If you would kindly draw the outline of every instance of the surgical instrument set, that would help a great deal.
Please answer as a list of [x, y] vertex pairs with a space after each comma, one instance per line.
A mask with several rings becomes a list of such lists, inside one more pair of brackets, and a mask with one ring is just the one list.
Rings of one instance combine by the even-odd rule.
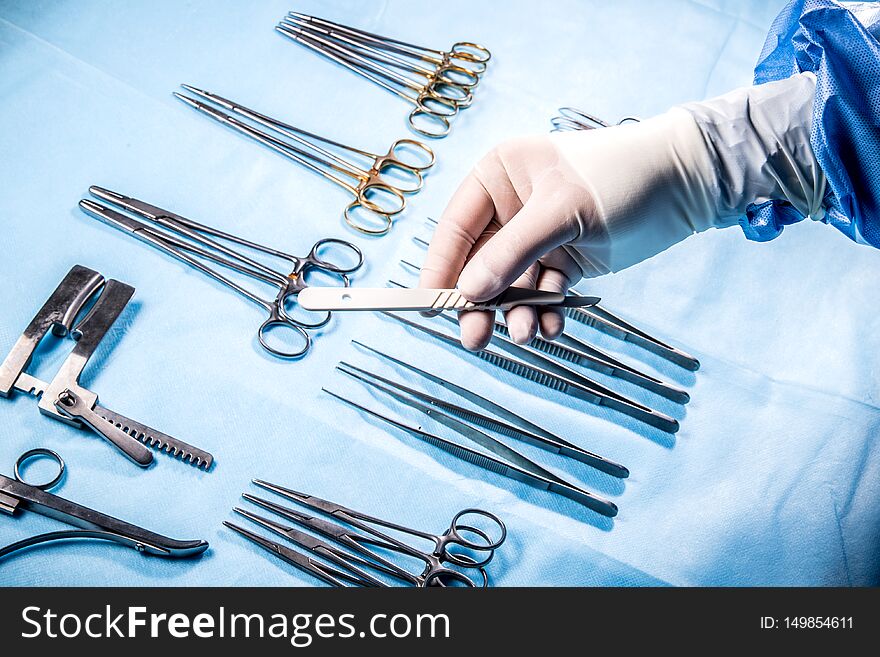
[[[40, 412], [68, 424], [88, 427], [139, 466], [146, 467], [152, 463], [153, 455], [148, 446], [177, 457], [194, 466], [209, 469], [213, 462], [213, 456], [207, 452], [112, 411], [98, 404], [98, 395], [80, 385], [79, 380], [88, 362], [135, 292], [133, 287], [112, 279], [108, 280], [95, 271], [76, 264], [68, 273], [28, 325], [0, 366], [0, 395], [7, 397], [15, 390], [37, 397]], [[71, 336], [76, 342], [73, 349], [50, 382], [42, 381], [26, 371], [39, 345], [50, 330], [57, 337]], [[89, 304], [93, 304], [80, 322], [76, 320]]]
[[477, 352], [469, 352], [457, 338], [388, 312], [384, 314], [408, 326], [433, 337], [463, 352], [480, 358], [505, 370], [531, 381], [596, 405], [611, 408], [667, 433], [676, 433], [680, 427], [678, 421], [671, 417], [612, 390], [565, 365], [558, 363], [531, 347], [516, 344], [512, 340], [496, 334], [495, 343], [515, 355], [507, 355], [489, 347]]
[[[350, 227], [362, 233], [372, 235], [384, 235], [391, 229], [394, 217], [406, 208], [406, 195], [419, 191], [423, 185], [423, 173], [435, 163], [435, 155], [429, 147], [413, 139], [400, 139], [394, 142], [384, 154], [374, 153], [325, 138], [270, 117], [213, 93], [184, 84], [183, 88], [198, 97], [223, 108], [275, 133], [271, 134], [197, 99], [175, 92], [174, 96], [199, 112], [259, 142], [285, 157], [319, 174], [349, 192], [354, 198], [343, 210], [343, 218]], [[392, 171], [410, 182], [404, 185], [396, 178], [392, 181], [388, 176]], [[359, 158], [366, 163], [358, 163], [355, 158]], [[362, 214], [371, 219], [359, 218]]]
[[[336, 366], [338, 370], [402, 400], [391, 388], [439, 410], [441, 414], [452, 416], [461, 422], [466, 422], [495, 431], [509, 437], [518, 439], [549, 451], [569, 457], [592, 466], [599, 470], [616, 477], [625, 478], [629, 473], [625, 467], [589, 452], [567, 442], [560, 442], [560, 439], [550, 440], [541, 435], [532, 433], [494, 417], [465, 408], [396, 382], [343, 361]], [[430, 409], [422, 404], [415, 404], [418, 409], [426, 412]]]
[[[359, 512], [332, 502], [254, 478], [253, 484], [333, 520], [310, 516], [303, 512], [248, 493], [241, 495], [244, 499], [314, 533], [310, 534], [239, 507], [233, 509], [236, 513], [296, 545], [305, 552], [300, 552], [226, 520], [224, 525], [282, 560], [311, 574], [334, 586], [388, 587], [387, 578], [417, 587], [440, 586], [488, 586], [488, 576], [485, 568], [506, 539], [507, 528], [497, 515], [478, 509], [465, 509], [455, 515], [447, 530], [441, 534], [431, 534]], [[404, 541], [402, 534], [431, 545], [430, 550], [420, 549]], [[408, 563], [422, 564], [422, 570], [416, 572], [392, 559], [393, 554]], [[481, 575], [477, 580], [464, 573], [468, 569], [474, 569]], [[477, 526], [481, 522], [491, 524], [491, 531]], [[314, 534], [333, 542], [328, 543]]]
[[484, 47], [472, 42], [458, 42], [448, 51], [433, 49], [382, 36], [323, 19], [290, 11], [275, 28], [279, 33], [343, 66], [403, 99], [414, 106], [408, 117], [408, 125], [417, 133], [434, 139], [447, 135], [451, 127], [450, 120], [462, 108], [469, 106], [473, 99], [473, 90], [478, 84], [492, 54]]
[[590, 452], [558, 436], [505, 407], [482, 396], [468, 389], [369, 346], [354, 339], [352, 343], [388, 361], [396, 364], [451, 392], [493, 415], [483, 414], [436, 400], [445, 408], [454, 410], [460, 419], [470, 422], [476, 426], [491, 429], [501, 434], [589, 465], [601, 471], [616, 477], [625, 478], [630, 474], [626, 467]]
[[[646, 389], [679, 404], [685, 404], [690, 401], [690, 395], [686, 390], [639, 371], [629, 365], [605, 352], [564, 331], [555, 341], [548, 341], [538, 337], [533, 338], [529, 345], [531, 349], [537, 350], [561, 360], [589, 368], [607, 375], [615, 377]], [[507, 326], [497, 319], [494, 323], [494, 332], [506, 343], [511, 342]], [[479, 303], [479, 307], [469, 308], [476, 310], [484, 310], [507, 309], [500, 306], [496, 308]], [[597, 302], [586, 306], [565, 308], [566, 313], [570, 310], [586, 309], [590, 307], [597, 308]], [[409, 290], [404, 285], [389, 279], [389, 284], [397, 288]], [[579, 295], [571, 289], [572, 299], [577, 299]], [[405, 261], [400, 261], [408, 267], [415, 266]], [[448, 321], [456, 321], [449, 316], [442, 316]], [[617, 335], [628, 336], [621, 329]]]
[[[565, 314], [573, 320], [616, 338], [636, 345], [656, 355], [689, 371], [697, 371], [701, 364], [696, 357], [651, 335], [596, 303], [585, 307], [569, 307], [564, 309]], [[414, 271], [419, 272], [421, 267], [405, 260], [400, 260], [401, 264]], [[429, 242], [420, 238], [413, 238], [416, 243], [426, 248]], [[568, 289], [568, 295], [579, 295], [575, 289]], [[428, 218], [431, 223], [436, 224], [436, 220]]]
[[[551, 122], [553, 126], [551, 132], [563, 132], [583, 130], [588, 130], [605, 127], [609, 127], [611, 124], [597, 117], [572, 107], [562, 107], [558, 109], [559, 115], [552, 118]], [[628, 122], [639, 122], [640, 118], [628, 116], [618, 121], [616, 125], [621, 125]]]
[[519, 305], [546, 306], [567, 308], [592, 306], [601, 300], [597, 297], [562, 294], [524, 288], [511, 287], [492, 299], [477, 303], [467, 300], [457, 289], [394, 288], [350, 288], [342, 289], [316, 286], [302, 291], [299, 303], [306, 309], [316, 311], [351, 311], [374, 310], [434, 311], [453, 310], [461, 311], [482, 310], [508, 310]]
[[[14, 517], [18, 510], [31, 511], [60, 521], [77, 528], [36, 535], [0, 548], [0, 558], [34, 545], [78, 538], [105, 540], [133, 548], [140, 553], [170, 558], [184, 558], [199, 555], [209, 547], [205, 540], [178, 540], [169, 538], [68, 500], [48, 492], [60, 482], [65, 472], [65, 463], [55, 451], [42, 448], [26, 451], [16, 462], [13, 479], [0, 474], [0, 512]], [[47, 456], [58, 464], [59, 472], [52, 480], [42, 484], [29, 484], [22, 478], [21, 469], [28, 460], [39, 456]]]
[[[344, 403], [403, 431], [418, 439], [441, 449], [462, 460], [505, 477], [522, 482], [534, 487], [556, 493], [573, 500], [607, 517], [614, 517], [617, 513], [617, 507], [613, 502], [595, 495], [567, 481], [491, 436], [428, 404], [424, 404], [379, 383], [362, 379], [374, 388], [387, 393], [399, 401], [423, 413], [439, 423], [455, 431], [483, 449], [479, 450], [426, 431], [420, 426], [413, 426], [369, 408], [325, 388], [323, 390]], [[354, 376], [350, 370], [341, 369], [346, 373]]]
[[[272, 355], [287, 359], [301, 358], [309, 351], [312, 341], [308, 331], [325, 327], [330, 320], [330, 312], [311, 318], [297, 314], [296, 297], [306, 286], [306, 279], [310, 273], [323, 272], [339, 279], [344, 287], [349, 285], [348, 275], [358, 270], [364, 262], [362, 251], [355, 245], [342, 239], [326, 238], [315, 243], [307, 256], [295, 256], [199, 223], [145, 202], [93, 185], [89, 190], [93, 196], [150, 222], [144, 223], [107, 205], [88, 199], [80, 200], [80, 207], [89, 214], [165, 252], [232, 289], [266, 311], [268, 316], [256, 333], [262, 347]], [[214, 268], [205, 264], [204, 260], [211, 261], [235, 272], [246, 275], [274, 288], [274, 296], [267, 298], [261, 297]], [[232, 245], [287, 262], [293, 267], [289, 272], [274, 269], [236, 249]], [[271, 331], [285, 330], [288, 338], [284, 347], [272, 342]], [[347, 259], [344, 264], [333, 263], [329, 253]]]

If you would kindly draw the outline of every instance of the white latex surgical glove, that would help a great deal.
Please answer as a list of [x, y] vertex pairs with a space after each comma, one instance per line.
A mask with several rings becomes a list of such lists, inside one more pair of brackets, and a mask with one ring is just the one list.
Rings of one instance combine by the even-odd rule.
[[[805, 216], [821, 219], [825, 181], [809, 142], [815, 78], [806, 72], [778, 82], [739, 89], [713, 100], [679, 106], [656, 118], [602, 129], [520, 138], [502, 143], [483, 158], [461, 184], [440, 219], [421, 271], [420, 287], [458, 287], [468, 300], [485, 301], [512, 285], [562, 292], [581, 279], [617, 271], [646, 259], [699, 231], [736, 225], [749, 204], [775, 199], [786, 200]], [[555, 339], [565, 327], [561, 310], [518, 306], [507, 312], [506, 319], [512, 339], [522, 344], [532, 340], [539, 327], [545, 339]], [[475, 311], [460, 313], [462, 344], [471, 349], [483, 348], [491, 338], [494, 313]]]

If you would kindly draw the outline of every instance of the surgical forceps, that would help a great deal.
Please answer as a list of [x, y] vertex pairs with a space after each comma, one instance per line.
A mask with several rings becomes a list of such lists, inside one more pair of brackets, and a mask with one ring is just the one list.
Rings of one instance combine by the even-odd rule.
[[352, 340], [353, 343], [430, 381], [504, 420], [503, 422], [492, 417], [459, 407], [455, 407], [458, 417], [480, 427], [492, 429], [503, 435], [520, 440], [554, 453], [580, 461], [608, 474], [620, 478], [629, 477], [629, 470], [625, 467], [581, 448], [506, 408], [470, 390], [387, 354], [356, 340]]
[[546, 450], [573, 458], [581, 462], [592, 466], [599, 470], [620, 478], [628, 477], [628, 470], [623, 466], [560, 439], [550, 440], [541, 435], [526, 431], [517, 426], [457, 405], [401, 384], [343, 361], [336, 366], [339, 370], [368, 384], [378, 387], [374, 382], [378, 382], [421, 401], [462, 422], [466, 422], [479, 427], [490, 429], [508, 437], [518, 439]]
[[[536, 337], [531, 341], [530, 346], [555, 357], [625, 380], [677, 403], [684, 404], [690, 401], [690, 395], [686, 390], [639, 371], [624, 362], [564, 331], [555, 341], [549, 341]], [[627, 341], [640, 344], [666, 358], [689, 369], [697, 369], [700, 363], [687, 354], [650, 336], [603, 309], [597, 303], [588, 306], [567, 307], [563, 310], [569, 317]], [[510, 338], [507, 326], [497, 319], [494, 323], [494, 331], [506, 338]], [[419, 271], [419, 267], [405, 260], [400, 260], [404, 266]], [[403, 288], [402, 284], [389, 279], [389, 284]], [[576, 291], [569, 289], [568, 295], [578, 295]], [[586, 312], [570, 312], [580, 310]]]
[[[512, 340], [496, 335], [498, 344], [515, 355], [505, 355], [489, 347], [477, 352], [470, 352], [463, 347], [458, 339], [386, 311], [384, 314], [404, 324], [429, 335], [466, 353], [473, 355], [526, 379], [596, 405], [611, 408], [668, 433], [676, 433], [680, 427], [677, 420], [614, 391], [602, 385], [566, 366], [552, 360], [530, 347], [516, 344]], [[454, 322], [452, 318], [440, 315], [444, 319]]]
[[[146, 224], [103, 204], [88, 199], [80, 200], [80, 207], [89, 214], [171, 255], [229, 287], [265, 310], [269, 314], [256, 333], [264, 350], [280, 358], [293, 359], [304, 356], [311, 348], [311, 338], [306, 329], [319, 329], [330, 321], [330, 312], [313, 322], [291, 316], [286, 308], [306, 286], [307, 273], [318, 270], [339, 277], [346, 287], [349, 283], [348, 275], [363, 265], [363, 254], [357, 246], [341, 239], [325, 238], [315, 243], [306, 257], [295, 256], [233, 235], [199, 223], [145, 202], [93, 185], [89, 190], [92, 195], [149, 221], [165, 230]], [[262, 298], [201, 261], [200, 257], [278, 288], [273, 299]], [[279, 272], [230, 247], [218, 240], [237, 245], [289, 262], [292, 266], [290, 273]], [[278, 328], [291, 331], [303, 345], [300, 349], [288, 351], [272, 346], [267, 335]], [[335, 248], [345, 250], [357, 260], [349, 266], [336, 264], [321, 256], [324, 251]]]
[[[588, 308], [569, 308], [563, 309], [567, 316], [578, 322], [624, 341], [637, 345], [657, 355], [690, 371], [695, 371], [699, 369], [700, 363], [696, 357], [678, 348], [668, 344], [642, 330], [599, 305], [594, 305]], [[568, 294], [578, 294], [575, 290], [570, 289]]]
[[[690, 401], [690, 394], [683, 389], [641, 372], [606, 353], [568, 334], [562, 334], [555, 343], [536, 336], [527, 346], [562, 360], [580, 365], [634, 384], [679, 404], [685, 404]], [[511, 338], [506, 324], [496, 320], [494, 324], [494, 332], [506, 339]]]
[[[319, 174], [352, 194], [353, 200], [342, 212], [347, 224], [359, 232], [372, 235], [385, 235], [392, 226], [392, 218], [406, 208], [405, 194], [418, 192], [424, 184], [422, 173], [435, 164], [434, 152], [425, 145], [413, 139], [401, 139], [394, 142], [385, 154], [377, 154], [325, 138], [272, 118], [215, 94], [184, 84], [184, 89], [267, 128], [298, 144], [301, 148], [257, 128], [200, 101], [175, 92], [174, 96], [195, 109], [268, 147], [287, 158]], [[388, 169], [403, 172], [415, 183], [407, 186], [392, 185], [383, 176]], [[314, 143], [319, 142], [367, 160], [367, 169]], [[359, 222], [355, 212], [359, 207], [379, 219], [378, 228], [372, 223]], [[419, 152], [423, 157], [414, 162], [407, 161], [403, 154], [408, 148]]]
[[[623, 341], [635, 344], [661, 357], [690, 371], [695, 371], [699, 369], [700, 363], [696, 357], [651, 335], [596, 303], [589, 307], [571, 307], [563, 309], [566, 315], [572, 319]], [[400, 260], [401, 264], [415, 271], [420, 271], [420, 267], [405, 260]], [[414, 241], [421, 246], [427, 248], [430, 244], [425, 240], [415, 236]], [[568, 295], [575, 295], [580, 294], [573, 289], [568, 289]], [[428, 218], [431, 223], [437, 225], [437, 220]]]
[[[610, 127], [610, 123], [573, 107], [562, 107], [558, 109], [559, 116], [553, 117], [551, 121], [553, 128], [550, 132], [563, 132], [570, 131], [587, 130], [605, 127]], [[627, 122], [640, 122], [639, 117], [627, 116], [618, 121], [616, 125], [621, 125]]]
[[[191, 557], [202, 553], [209, 547], [205, 540], [181, 540], [171, 539], [70, 501], [48, 492], [62, 480], [65, 472], [64, 460], [55, 452], [42, 447], [28, 451], [21, 455], [15, 463], [13, 479], [0, 474], [0, 512], [13, 516], [18, 509], [35, 512], [71, 525], [79, 529], [57, 531], [33, 536], [0, 548], [0, 558], [31, 546], [49, 542], [80, 538], [105, 540], [134, 548], [137, 552], [172, 558]], [[21, 470], [24, 463], [37, 456], [46, 456], [58, 463], [59, 471], [52, 480], [41, 484], [29, 484], [22, 478]]]
[[[260, 480], [255, 478], [253, 484], [361, 531], [355, 531], [340, 524], [312, 516], [247, 493], [242, 496], [247, 500], [351, 550], [353, 554], [329, 546], [322, 542], [318, 549], [307, 547], [309, 551], [326, 558], [329, 553], [337, 558], [329, 560], [354, 572], [359, 584], [376, 586], [375, 580], [358, 567], [367, 567], [418, 587], [460, 585], [476, 588], [477, 582], [459, 570], [445, 565], [450, 564], [462, 569], [476, 569], [481, 575], [480, 586], [487, 587], [488, 577], [484, 568], [492, 560], [495, 551], [506, 539], [506, 525], [494, 514], [478, 509], [467, 509], [457, 512], [445, 533], [437, 535], [410, 528], [356, 511], [338, 504]], [[300, 532], [237, 508], [238, 513], [281, 535], [300, 538]], [[418, 575], [370, 548], [375, 548], [420, 562], [425, 566]], [[407, 535], [434, 545], [430, 552], [418, 549], [391, 535], [386, 531]], [[498, 537], [471, 524], [478, 519], [488, 521], [498, 530]], [[310, 563], [304, 569], [328, 581], [323, 575], [326, 565]], [[296, 540], [297, 544], [306, 547], [303, 542]], [[342, 576], [349, 581], [353, 578]]]
[[493, 437], [428, 404], [423, 403], [376, 380], [364, 377], [345, 369], [340, 370], [359, 379], [368, 385], [421, 412], [487, 451], [478, 450], [424, 430], [421, 426], [415, 427], [382, 414], [326, 389], [321, 389], [346, 404], [360, 410], [417, 438], [449, 453], [458, 458], [505, 477], [522, 482], [534, 487], [559, 494], [607, 517], [617, 516], [617, 506], [612, 502], [583, 489], [565, 480]]
[[[275, 29], [283, 35], [336, 62], [405, 100], [414, 106], [408, 117], [409, 126], [419, 134], [434, 138], [444, 137], [450, 129], [449, 119], [472, 102], [472, 89], [478, 82], [491, 53], [479, 44], [462, 42], [453, 45], [453, 52], [438, 51], [387, 38], [321, 19], [291, 12]], [[433, 70], [387, 53], [392, 52], [436, 66]], [[424, 78], [423, 82], [397, 72], [393, 68], [402, 69]], [[429, 125], [421, 126], [417, 117], [426, 117]], [[471, 67], [462, 66], [460, 62], [469, 62]], [[444, 95], [443, 90], [452, 91]]]

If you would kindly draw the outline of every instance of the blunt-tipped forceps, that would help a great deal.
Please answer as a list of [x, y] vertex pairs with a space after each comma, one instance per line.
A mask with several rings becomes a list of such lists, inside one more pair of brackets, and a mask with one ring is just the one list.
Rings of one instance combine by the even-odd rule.
[[[390, 312], [384, 314], [410, 327], [429, 335], [466, 353], [471, 354], [518, 376], [596, 405], [611, 408], [668, 433], [676, 433], [680, 427], [677, 420], [614, 391], [571, 369], [552, 360], [530, 348], [516, 343], [501, 336], [497, 336], [499, 342], [516, 356], [503, 354], [489, 347], [477, 352], [470, 352], [463, 347], [458, 339]], [[440, 317], [455, 322], [452, 318], [440, 314]]]
[[[394, 217], [406, 208], [405, 194], [417, 192], [423, 185], [422, 173], [434, 164], [435, 156], [431, 149], [416, 140], [402, 139], [395, 141], [386, 154], [377, 154], [327, 139], [272, 118], [215, 94], [187, 85], [181, 86], [188, 91], [282, 135], [287, 141], [257, 128], [194, 98], [178, 93], [174, 96], [205, 115], [255, 140], [340, 186], [354, 197], [342, 213], [347, 224], [357, 231], [372, 235], [384, 235], [390, 230]], [[352, 155], [364, 158], [369, 164], [362, 166], [314, 143], [319, 142]], [[394, 186], [383, 176], [392, 169], [403, 174], [414, 183], [403, 186], [396, 180]], [[404, 153], [408, 150], [420, 153], [418, 161], [409, 161]], [[371, 218], [369, 222], [358, 218], [362, 212]]]
[[280, 24], [302, 34], [307, 34], [314, 40], [334, 50], [357, 64], [370, 64], [367, 59], [382, 63], [425, 79], [424, 82], [418, 82], [404, 76], [392, 76], [386, 68], [380, 74], [392, 80], [396, 80], [413, 89], [418, 88], [424, 90], [429, 96], [452, 102], [461, 108], [469, 106], [473, 100], [472, 90], [480, 82], [480, 75], [466, 68], [450, 63], [434, 68], [429, 68], [415, 61], [397, 56], [351, 36], [341, 29], [323, 26], [293, 17], [289, 16]]
[[[57, 531], [33, 536], [0, 548], [0, 558], [34, 545], [78, 538], [104, 540], [124, 545], [142, 553], [171, 558], [191, 557], [202, 553], [209, 547], [205, 540], [177, 540], [166, 537], [70, 501], [48, 492], [59, 484], [64, 477], [65, 467], [63, 459], [54, 451], [42, 447], [24, 452], [15, 463], [14, 479], [0, 474], [0, 512], [14, 516], [18, 510], [35, 512], [70, 525], [78, 529]], [[47, 483], [35, 484], [26, 482], [21, 473], [22, 466], [30, 459], [45, 456], [55, 461], [59, 468], [57, 475]]]
[[[605, 127], [610, 127], [610, 123], [573, 107], [562, 107], [558, 109], [559, 115], [552, 118], [551, 122], [553, 126], [551, 132], [562, 132], [584, 130], [588, 130]], [[616, 125], [621, 125], [628, 122], [640, 122], [639, 118], [631, 116], [627, 116], [618, 121]]]
[[[488, 580], [485, 568], [506, 539], [506, 526], [495, 514], [479, 509], [466, 509], [457, 513], [444, 533], [435, 535], [365, 514], [326, 500], [294, 491], [262, 480], [252, 480], [255, 485], [331, 518], [347, 527], [291, 509], [249, 494], [243, 494], [244, 498], [297, 524], [332, 540], [360, 556], [346, 554], [347, 558], [362, 566], [366, 566], [418, 587], [463, 585], [470, 587], [487, 586]], [[415, 574], [372, 548], [422, 562], [425, 566], [422, 572]], [[418, 549], [394, 536], [390, 532], [423, 541], [433, 546], [430, 552]], [[479, 582], [468, 576], [460, 569], [476, 569], [480, 574]], [[494, 528], [488, 531], [478, 526], [487, 522]]]
[[440, 407], [461, 419], [483, 428], [488, 428], [508, 437], [517, 439], [540, 448], [578, 461], [591, 466], [614, 477], [625, 478], [629, 476], [629, 470], [624, 466], [582, 448], [560, 437], [504, 407], [465, 388], [380, 351], [356, 340], [352, 340], [353, 343], [374, 354], [398, 365], [436, 384], [494, 415], [495, 417], [473, 411], [401, 386], [386, 379], [381, 379], [389, 384], [409, 392], [423, 400]]
[[[677, 403], [684, 404], [690, 400], [690, 394], [683, 389], [641, 372], [601, 350], [564, 331], [554, 342], [535, 337], [529, 344], [530, 347], [565, 361], [577, 364], [632, 383]], [[510, 339], [509, 330], [503, 322], [496, 320], [494, 324], [494, 331], [505, 339]], [[398, 287], [405, 287], [401, 284], [389, 279], [389, 284]], [[414, 267], [410, 262], [400, 260], [405, 266]], [[443, 318], [452, 320], [451, 316]]]
[[[578, 322], [596, 329], [623, 341], [638, 345], [648, 351], [688, 370], [695, 371], [699, 369], [700, 363], [696, 357], [651, 335], [598, 304], [585, 308], [567, 307], [564, 311], [567, 316]], [[401, 260], [401, 264], [415, 271], [420, 271], [420, 267], [406, 260]], [[414, 241], [425, 248], [429, 245], [427, 241], [415, 236]], [[580, 294], [571, 288], [567, 293], [573, 295]], [[436, 225], [436, 220], [428, 218], [431, 223]], [[573, 342], [568, 340], [569, 346], [574, 346]]]
[[491, 416], [468, 409], [396, 382], [343, 361], [336, 366], [340, 371], [391, 394], [389, 387], [438, 409], [443, 413], [475, 426], [489, 429], [511, 438], [518, 439], [546, 450], [569, 457], [592, 466], [613, 476], [623, 478], [628, 476], [629, 472], [624, 466], [587, 451], [559, 438], [552, 440]]
[[[657, 355], [690, 371], [695, 371], [699, 369], [700, 363], [696, 357], [678, 348], [668, 344], [642, 330], [599, 305], [595, 305], [588, 308], [568, 308], [564, 310], [567, 316], [576, 321], [619, 339], [639, 346]], [[579, 294], [573, 290], [569, 290], [569, 294]]]
[[[266, 311], [268, 316], [258, 329], [258, 340], [266, 351], [280, 358], [293, 359], [304, 356], [311, 348], [311, 338], [306, 329], [319, 329], [331, 320], [328, 312], [314, 321], [292, 316], [286, 308], [295, 301], [296, 296], [306, 285], [307, 273], [317, 270], [339, 277], [343, 285], [349, 285], [348, 275], [363, 265], [363, 254], [357, 246], [344, 240], [328, 238], [317, 241], [307, 256], [299, 257], [236, 236], [199, 223], [145, 202], [93, 185], [89, 190], [93, 196], [156, 224], [149, 225], [104, 204], [88, 199], [80, 200], [80, 207], [87, 213], [141, 240], [200, 271], [237, 292]], [[274, 298], [263, 298], [203, 262], [200, 257], [278, 288]], [[229, 244], [238, 245], [288, 262], [293, 266], [289, 273], [280, 272], [232, 248]], [[301, 348], [288, 351], [270, 343], [269, 332], [283, 330], [292, 335]], [[355, 261], [347, 266], [335, 264], [328, 259], [327, 251], [338, 252]]]
[[493, 437], [428, 404], [424, 404], [409, 396], [379, 382], [346, 369], [340, 368], [343, 372], [361, 380], [368, 385], [419, 411], [480, 447], [476, 449], [441, 436], [427, 432], [421, 426], [415, 427], [380, 413], [324, 388], [324, 391], [346, 404], [366, 413], [454, 456], [484, 469], [542, 490], [547, 490], [572, 500], [607, 517], [617, 516], [618, 509], [614, 503], [581, 488], [565, 480]]

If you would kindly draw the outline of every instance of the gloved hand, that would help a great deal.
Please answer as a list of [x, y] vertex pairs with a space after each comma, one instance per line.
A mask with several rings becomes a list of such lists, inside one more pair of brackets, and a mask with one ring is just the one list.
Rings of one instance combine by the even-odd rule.
[[[809, 143], [815, 77], [806, 72], [778, 82], [743, 88], [713, 100], [679, 106], [653, 119], [601, 129], [521, 138], [502, 143], [480, 161], [454, 194], [439, 222], [422, 268], [420, 287], [457, 287], [471, 301], [485, 301], [512, 285], [562, 292], [581, 279], [619, 270], [653, 256], [698, 231], [736, 224], [749, 204], [785, 198], [803, 215], [821, 219], [824, 178]], [[559, 310], [519, 306], [505, 314], [512, 339], [523, 344], [535, 337], [539, 325], [544, 338], [553, 339], [563, 331], [564, 317]], [[493, 312], [461, 312], [461, 342], [472, 350], [486, 346], [492, 334]]]

